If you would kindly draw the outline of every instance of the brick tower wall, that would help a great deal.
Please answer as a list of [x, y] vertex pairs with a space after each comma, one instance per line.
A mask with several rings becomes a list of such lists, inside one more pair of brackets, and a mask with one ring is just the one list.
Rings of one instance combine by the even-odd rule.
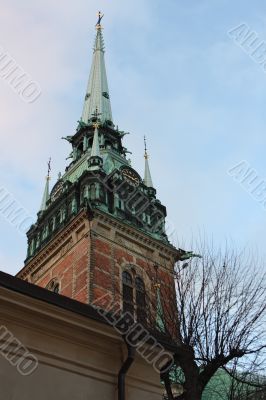
[[[98, 213], [91, 223], [88, 220], [85, 213], [76, 217], [74, 221], [60, 233], [24, 267], [18, 276], [44, 288], [54, 279], [60, 284], [60, 294], [88, 304], [96, 303], [105, 307], [106, 299], [101, 303], [102, 296], [108, 296], [114, 304], [122, 306], [122, 271], [127, 270], [134, 275], [141, 277], [145, 284], [148, 300], [155, 313], [157, 302], [155, 284], [160, 283], [161, 301], [165, 312], [166, 322], [176, 315], [175, 302], [175, 292], [173, 274], [175, 255], [174, 249], [159, 243], [134, 229], [130, 227], [125, 230], [123, 225], [116, 222], [102, 213]], [[173, 328], [169, 324], [168, 329]], [[156, 272], [155, 264], [158, 268]]]

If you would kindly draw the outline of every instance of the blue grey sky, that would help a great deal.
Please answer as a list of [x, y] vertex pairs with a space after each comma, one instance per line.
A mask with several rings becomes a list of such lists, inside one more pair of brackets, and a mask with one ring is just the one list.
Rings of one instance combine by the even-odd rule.
[[[266, 139], [266, 72], [226, 33], [243, 22], [257, 33], [259, 39], [266, 42], [266, 6], [261, 1], [199, 0], [178, 1], [174, 0], [95, 1], [87, 0], [66, 1], [0, 0], [0, 43], [42, 88], [42, 95], [32, 105], [25, 102], [0, 78], [0, 133], [1, 137], [0, 186], [6, 188], [34, 216], [39, 208], [44, 187], [47, 158], [52, 157], [52, 185], [59, 171], [64, 172], [71, 146], [60, 137], [73, 134], [81, 114], [91, 61], [97, 10], [102, 10], [105, 15], [103, 20], [107, 69], [114, 121], [121, 129], [132, 133], [125, 138], [125, 146], [134, 153], [131, 158], [133, 167], [143, 174], [144, 163], [143, 135], [147, 136], [153, 180], [160, 199], [167, 207], [172, 241], [176, 243], [189, 243], [192, 236], [203, 231], [218, 244], [229, 240], [237, 247], [248, 247], [259, 252], [261, 257], [265, 256], [266, 211], [227, 171], [244, 159], [256, 170], [260, 179], [266, 179], [266, 161], [265, 157]], [[22, 267], [26, 253], [26, 238], [0, 215], [0, 269], [13, 274]]]

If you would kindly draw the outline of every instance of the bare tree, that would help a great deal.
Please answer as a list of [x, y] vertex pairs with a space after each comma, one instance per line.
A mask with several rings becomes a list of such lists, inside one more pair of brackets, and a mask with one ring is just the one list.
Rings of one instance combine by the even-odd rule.
[[260, 367], [258, 371], [258, 366], [254, 358], [252, 363], [248, 362], [243, 364], [242, 359], [235, 358], [229, 365], [224, 367], [218, 371], [207, 386], [204, 392], [203, 398], [207, 400], [262, 400], [266, 399], [266, 379], [264, 375], [262, 375], [265, 371], [261, 371]]
[[229, 384], [225, 385], [225, 395], [226, 393], [225, 399], [230, 400], [262, 400], [266, 399], [266, 383], [265, 370], [262, 370], [263, 365], [262, 361], [258, 361], [260, 354], [255, 354], [251, 362], [250, 358], [248, 363], [242, 362], [242, 359], [235, 359], [230, 363], [230, 367], [226, 366], [222, 367], [225, 373], [223, 376], [228, 381], [228, 377], [230, 377]]
[[[229, 368], [235, 360], [241, 360], [241, 373], [247, 371], [260, 372], [264, 362], [264, 353], [266, 346], [265, 322], [266, 306], [266, 274], [259, 268], [255, 259], [228, 249], [216, 251], [210, 246], [203, 244], [198, 250], [202, 257], [191, 258], [186, 264], [178, 262], [175, 273], [176, 282], [178, 323], [179, 340], [176, 344], [175, 361], [177, 376], [173, 379], [173, 375], [168, 373], [162, 376], [167, 390], [168, 400], [198, 400], [202, 399], [203, 393], [210, 381], [221, 368]], [[170, 384], [174, 380], [181, 385], [184, 393], [174, 394]], [[170, 314], [165, 313], [165, 318], [170, 318]]]

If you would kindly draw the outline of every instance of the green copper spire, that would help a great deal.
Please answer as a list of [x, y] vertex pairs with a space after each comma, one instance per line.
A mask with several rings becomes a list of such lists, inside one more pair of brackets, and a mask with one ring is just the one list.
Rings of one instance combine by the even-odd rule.
[[99, 120], [103, 123], [108, 122], [112, 124], [112, 116], [108, 85], [105, 65], [104, 54], [104, 42], [103, 38], [101, 22], [103, 16], [99, 11], [99, 18], [96, 27], [97, 32], [95, 41], [93, 58], [85, 100], [81, 121], [84, 123], [88, 123], [92, 118], [96, 108], [97, 108], [101, 116]]
[[49, 159], [48, 164], [48, 172], [46, 178], [46, 182], [44, 191], [42, 199], [41, 206], [39, 211], [42, 212], [46, 210], [47, 206], [47, 201], [48, 201], [50, 196], [49, 187], [50, 176], [51, 166], [51, 159]]
[[91, 153], [91, 157], [100, 157], [100, 153], [99, 138], [98, 129], [99, 125], [97, 124], [94, 125], [95, 128], [93, 142]]
[[159, 283], [155, 284], [156, 296], [156, 326], [159, 331], [164, 332], [165, 332], [165, 326], [164, 317], [163, 308], [161, 300], [160, 285]]
[[145, 168], [144, 179], [144, 183], [147, 187], [152, 188], [153, 188], [153, 184], [150, 171], [148, 157], [146, 141], [146, 137], [144, 137], [145, 151], [144, 157], [145, 159]]
[[98, 117], [99, 118], [98, 110], [96, 107], [96, 111], [92, 116], [96, 118], [96, 122], [92, 125], [95, 127], [93, 141], [91, 153], [89, 159], [89, 168], [92, 169], [97, 169], [101, 167], [103, 162], [100, 152], [99, 139], [98, 127], [100, 126]]

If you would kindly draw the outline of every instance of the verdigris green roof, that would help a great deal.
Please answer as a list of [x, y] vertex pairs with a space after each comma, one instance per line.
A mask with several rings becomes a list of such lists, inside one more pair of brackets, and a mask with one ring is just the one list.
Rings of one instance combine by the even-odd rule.
[[152, 188], [153, 188], [153, 184], [150, 170], [149, 165], [148, 157], [149, 158], [147, 151], [146, 141], [146, 137], [144, 137], [145, 151], [144, 157], [145, 159], [145, 166], [144, 179], [144, 183], [147, 187]]
[[93, 140], [93, 143], [90, 157], [100, 157], [100, 152], [99, 139], [98, 128], [96, 124], [95, 128]]
[[50, 177], [48, 176], [47, 175], [46, 180], [45, 187], [42, 199], [40, 210], [40, 212], [45, 211], [47, 207], [46, 205], [50, 195], [49, 192], [49, 183]]
[[96, 26], [97, 32], [95, 41], [93, 59], [86, 93], [82, 116], [82, 122], [87, 123], [92, 118], [94, 113], [96, 109], [98, 109], [100, 121], [103, 123], [107, 121], [112, 121], [112, 115], [110, 99], [107, 78], [104, 55], [104, 44], [101, 24]]

